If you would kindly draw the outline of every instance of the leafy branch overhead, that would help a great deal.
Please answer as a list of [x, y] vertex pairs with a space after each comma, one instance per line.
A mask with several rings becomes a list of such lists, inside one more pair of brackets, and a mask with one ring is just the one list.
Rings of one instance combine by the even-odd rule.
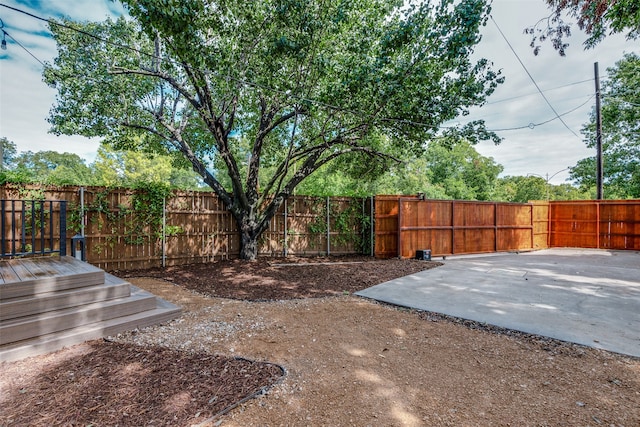
[[525, 33], [532, 35], [531, 46], [535, 55], [539, 53], [542, 43], [549, 41], [555, 49], [561, 56], [565, 56], [569, 44], [565, 41], [571, 34], [571, 22], [564, 21], [567, 18], [575, 20], [579, 29], [589, 36], [584, 43], [585, 48], [592, 48], [610, 34], [625, 33], [628, 40], [634, 40], [640, 38], [640, 2], [632, 0], [544, 0], [552, 12], [549, 16], [539, 21], [533, 26], [525, 29]]
[[[480, 40], [479, 27], [486, 22], [488, 7], [484, 0], [402, 2], [385, 0], [327, 1], [275, 0], [260, 2], [124, 0], [132, 19], [80, 24], [65, 21], [51, 27], [58, 46], [58, 57], [45, 71], [45, 80], [59, 92], [49, 119], [54, 133], [103, 137], [116, 147], [169, 153], [187, 162], [229, 207], [241, 230], [242, 257], [255, 258], [256, 242], [281, 204], [306, 177], [339, 157], [382, 171], [385, 165], [407, 152], [422, 151], [423, 143], [440, 133], [441, 124], [469, 111], [469, 107], [481, 104], [502, 80], [487, 59], [470, 60], [474, 45]], [[472, 138], [495, 138], [481, 122], [456, 132]]]

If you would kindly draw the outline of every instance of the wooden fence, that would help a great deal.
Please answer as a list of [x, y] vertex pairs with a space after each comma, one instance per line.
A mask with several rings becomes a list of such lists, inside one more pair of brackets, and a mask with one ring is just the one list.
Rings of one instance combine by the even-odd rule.
[[[68, 204], [68, 240], [84, 227], [85, 245], [87, 249], [87, 261], [106, 270], [120, 270], [205, 262], [220, 259], [236, 258], [239, 254], [239, 237], [236, 223], [222, 202], [212, 192], [175, 192], [167, 198], [163, 211], [164, 219], [156, 229], [142, 220], [132, 207], [135, 192], [128, 189], [107, 189], [100, 187], [86, 187], [81, 196], [79, 187], [46, 187], [32, 186], [22, 187], [6, 185], [0, 188], [0, 199], [27, 199], [66, 200]], [[325, 198], [293, 196], [282, 206], [259, 241], [259, 256], [296, 256], [356, 254], [371, 253], [370, 204], [369, 199], [331, 197]]]
[[525, 204], [439, 200], [421, 200], [417, 197], [377, 196], [375, 200], [375, 255], [382, 258], [397, 257], [407, 258], [415, 256], [417, 250], [430, 249], [433, 255], [445, 255], [542, 249], [552, 247], [571, 247], [622, 250], [640, 250], [640, 200], [564, 201], [535, 201]]
[[[354, 254], [374, 254], [379, 258], [400, 257], [405, 258], [414, 257], [417, 250], [430, 249], [433, 256], [541, 249], [552, 247], [577, 247], [611, 249], [640, 250], [640, 200], [605, 201], [537, 201], [525, 204], [439, 200], [424, 200], [411, 196], [377, 196], [373, 198], [324, 198], [296, 196], [289, 199], [279, 210], [260, 240], [259, 251], [261, 256], [300, 256]], [[0, 187], [0, 199], [30, 199], [67, 200], [67, 246], [71, 247], [71, 237], [83, 227], [88, 262], [108, 270], [143, 268], [154, 266], [207, 262], [212, 260], [234, 258], [239, 255], [239, 240], [236, 223], [222, 202], [211, 192], [174, 192], [165, 202], [161, 229], [142, 222], [131, 206], [136, 193], [132, 190], [89, 187], [84, 190], [82, 204], [79, 187], [6, 186]]]
[[556, 201], [550, 202], [549, 218], [549, 247], [572, 247], [629, 250], [640, 250], [640, 200], [603, 200], [599, 201]]
[[375, 218], [376, 222], [375, 243], [375, 255], [382, 258], [395, 257], [407, 258], [414, 257], [417, 250], [430, 249], [433, 256], [494, 252], [516, 250], [532, 250], [535, 246], [534, 208], [532, 204], [523, 204], [442, 200], [422, 200], [417, 197], [377, 196], [375, 200]]

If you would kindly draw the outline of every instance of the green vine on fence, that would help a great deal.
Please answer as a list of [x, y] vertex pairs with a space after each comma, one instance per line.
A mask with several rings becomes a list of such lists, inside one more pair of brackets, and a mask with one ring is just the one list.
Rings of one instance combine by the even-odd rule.
[[[129, 205], [121, 204], [114, 208], [110, 206], [109, 199], [112, 189], [107, 189], [94, 193], [93, 201], [85, 206], [85, 213], [90, 214], [91, 222], [96, 225], [98, 231], [102, 231], [107, 224], [111, 225], [111, 233], [105, 239], [107, 245], [114, 246], [119, 234], [118, 227], [119, 223], [124, 225], [123, 239], [126, 244], [137, 245], [143, 244], [150, 239], [158, 239], [162, 238], [164, 200], [172, 194], [169, 186], [159, 183], [140, 182], [133, 189]], [[81, 214], [81, 207], [74, 204], [71, 219], [74, 229], [80, 228]], [[176, 235], [184, 231], [181, 226], [166, 226], [165, 231], [166, 236]], [[93, 248], [100, 254], [104, 245], [97, 244]]]
[[146, 238], [162, 238], [163, 213], [166, 198], [172, 194], [169, 186], [161, 183], [141, 182], [135, 186], [135, 192], [132, 197], [131, 208], [129, 219], [126, 223], [126, 232], [125, 241], [130, 244], [143, 244]]
[[[332, 244], [338, 245], [344, 245], [352, 242], [355, 247], [363, 253], [368, 250], [367, 240], [364, 238], [363, 231], [369, 228], [371, 224], [371, 218], [362, 212], [362, 207], [357, 203], [350, 202], [345, 209], [340, 210], [339, 206], [329, 200], [329, 215], [331, 227], [330, 231], [334, 233], [331, 237]], [[316, 234], [327, 234], [327, 208], [326, 199], [320, 198], [314, 198], [314, 203], [311, 211], [316, 219], [307, 226], [309, 233]]]

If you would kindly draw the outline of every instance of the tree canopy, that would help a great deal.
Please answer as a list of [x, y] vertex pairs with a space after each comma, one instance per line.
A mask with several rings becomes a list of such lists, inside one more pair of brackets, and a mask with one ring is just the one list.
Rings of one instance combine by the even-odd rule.
[[[486, 21], [489, 6], [485, 0], [450, 0], [405, 2], [398, 0], [299, 0], [231, 1], [123, 0], [132, 19], [80, 24], [66, 21], [50, 25], [59, 51], [54, 63], [45, 68], [45, 81], [59, 92], [49, 119], [54, 133], [104, 137], [121, 148], [154, 150], [181, 155], [225, 203], [237, 221], [241, 236], [241, 258], [252, 259], [257, 255], [257, 240], [281, 204], [306, 177], [340, 157], [362, 164], [385, 164], [409, 151], [422, 150], [422, 143], [440, 133], [440, 124], [468, 111], [469, 106], [481, 104], [502, 80], [487, 59], [471, 60], [471, 55], [480, 38], [479, 29]], [[448, 131], [487, 138], [492, 136], [476, 121], [464, 129]], [[231, 188], [226, 188], [211, 167], [216, 162], [222, 165]], [[271, 173], [261, 176], [260, 168], [268, 168]]]
[[430, 143], [427, 149], [425, 157], [427, 161], [424, 172], [428, 177], [430, 182], [443, 188], [448, 197], [454, 199], [477, 200], [491, 200], [498, 175], [503, 171], [503, 167], [495, 162], [493, 158], [481, 156], [467, 140], [454, 143], [445, 139], [438, 139]]
[[539, 42], [550, 41], [559, 54], [565, 56], [568, 45], [565, 38], [571, 35], [571, 23], [564, 20], [565, 16], [576, 20], [579, 29], [583, 31], [589, 36], [584, 43], [585, 48], [592, 48], [610, 34], [619, 33], [625, 33], [628, 40], [640, 38], [640, 2], [633, 0], [544, 0], [552, 12], [550, 16], [541, 20], [534, 26], [526, 29], [525, 32], [532, 35], [531, 46], [534, 50], [534, 54], [538, 53], [541, 47]]
[[[620, 198], [640, 198], [640, 57], [636, 54], [627, 54], [612, 67], [607, 70], [608, 79], [603, 82], [601, 110], [602, 129], [604, 194], [605, 198], [613, 199]], [[596, 186], [596, 155], [580, 160], [570, 171], [570, 176], [585, 190]], [[595, 150], [596, 139], [595, 112], [593, 110], [590, 122], [582, 130], [587, 146]]]
[[449, 138], [438, 138], [429, 142], [424, 152], [405, 159], [400, 163], [392, 165], [383, 175], [368, 176], [359, 166], [354, 170], [345, 167], [338, 162], [327, 166], [310, 177], [300, 185], [299, 190], [302, 194], [317, 195], [327, 195], [369, 196], [376, 194], [410, 194], [423, 193], [429, 199], [490, 200], [492, 196], [498, 175], [502, 172], [503, 167], [495, 162], [493, 158], [481, 156], [471, 143], [465, 140], [453, 140]]
[[[55, 151], [46, 151], [34, 152], [28, 151], [17, 154], [13, 144], [13, 153], [10, 161], [6, 162], [1, 181], [6, 182], [29, 183], [36, 183], [58, 185], [79, 185], [91, 183], [92, 178], [90, 169], [82, 158], [72, 153], [59, 153]], [[6, 137], [2, 145], [7, 146]]]
[[138, 187], [142, 182], [149, 183], [164, 184], [171, 188], [190, 189], [199, 189], [199, 176], [192, 171], [180, 167], [172, 162], [172, 158], [166, 155], [155, 153], [127, 150], [115, 150], [112, 146], [101, 144], [98, 150], [95, 162], [91, 165], [94, 172], [93, 184], [110, 187]]

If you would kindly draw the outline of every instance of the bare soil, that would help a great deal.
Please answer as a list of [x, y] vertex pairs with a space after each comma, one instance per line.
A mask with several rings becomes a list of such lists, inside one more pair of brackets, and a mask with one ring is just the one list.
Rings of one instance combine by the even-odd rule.
[[183, 307], [183, 317], [167, 324], [126, 333], [43, 356], [1, 365], [0, 425], [106, 425], [341, 426], [640, 426], [640, 363], [638, 359], [432, 313], [407, 310], [351, 296], [354, 291], [438, 264], [407, 260], [372, 261], [329, 258], [308, 260], [262, 260], [252, 264], [234, 261], [133, 272], [118, 272], [131, 282]]

